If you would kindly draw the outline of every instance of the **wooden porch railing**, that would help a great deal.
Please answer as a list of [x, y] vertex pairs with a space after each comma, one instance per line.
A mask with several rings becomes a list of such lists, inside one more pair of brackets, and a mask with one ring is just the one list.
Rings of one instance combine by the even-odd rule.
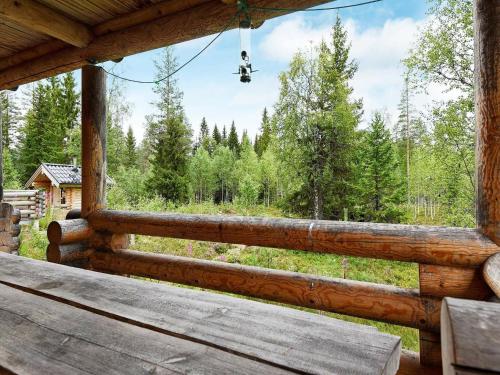
[[[140, 276], [232, 293], [309, 308], [369, 319], [420, 329], [420, 357], [414, 353], [405, 353], [400, 374], [418, 373], [424, 369], [417, 363], [437, 367], [424, 370], [439, 372], [441, 356], [439, 334], [441, 300], [443, 296], [484, 299], [492, 293], [481, 277], [481, 266], [487, 258], [498, 251], [497, 245], [476, 230], [453, 228], [396, 225], [245, 217], [169, 214], [100, 210], [89, 215], [87, 219], [73, 219], [51, 223], [48, 229], [49, 245], [47, 255], [49, 261], [84, 265], [99, 271]], [[331, 278], [233, 264], [127, 250], [127, 234], [136, 234], [279, 248], [419, 263], [420, 289], [411, 289], [365, 282]]]

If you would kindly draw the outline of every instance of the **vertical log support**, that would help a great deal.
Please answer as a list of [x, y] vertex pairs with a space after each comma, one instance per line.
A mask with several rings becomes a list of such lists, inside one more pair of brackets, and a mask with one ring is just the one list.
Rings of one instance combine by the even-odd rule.
[[81, 214], [82, 218], [86, 218], [91, 212], [105, 207], [106, 171], [106, 76], [105, 72], [102, 68], [94, 66], [86, 66], [82, 68], [82, 197]]
[[490, 238], [498, 245], [500, 245], [500, 8], [497, 0], [476, 0], [474, 13], [475, 23], [475, 99], [477, 139], [476, 148], [476, 177], [477, 183], [476, 208], [477, 228]]

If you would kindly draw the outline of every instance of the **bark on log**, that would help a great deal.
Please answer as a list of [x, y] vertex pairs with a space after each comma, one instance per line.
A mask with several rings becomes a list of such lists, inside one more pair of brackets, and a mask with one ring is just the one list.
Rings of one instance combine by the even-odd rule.
[[105, 72], [102, 68], [95, 66], [85, 66], [82, 70], [82, 192], [81, 215], [84, 219], [91, 213], [98, 209], [104, 208], [105, 204], [106, 174], [106, 76]]
[[248, 217], [172, 214], [101, 210], [90, 215], [88, 219], [90, 224], [95, 230], [146, 235], [261, 246], [365, 257], [440, 265], [479, 266], [491, 255], [498, 251], [498, 246], [477, 231], [468, 229], [403, 225], [283, 219]]
[[476, 0], [474, 13], [475, 23], [475, 80], [477, 141], [476, 146], [476, 163], [477, 189], [476, 210], [477, 222], [479, 229], [500, 246], [500, 124], [499, 119], [500, 115], [500, 57], [500, 8], [496, 0]]
[[123, 250], [128, 248], [130, 243], [128, 234], [120, 234], [105, 232], [95, 232], [89, 239], [89, 247], [93, 248], [97, 250], [109, 250], [115, 252]]
[[432, 297], [419, 297], [418, 291], [391, 286], [362, 282], [328, 278], [291, 272], [274, 270], [165, 255], [152, 254], [129, 250], [125, 250], [117, 253], [96, 252], [91, 255], [91, 266], [96, 270], [109, 271], [121, 274], [134, 275], [233, 293], [300, 306], [354, 316], [438, 332], [439, 328], [440, 300]]
[[87, 261], [92, 253], [94, 249], [90, 249], [84, 241], [79, 243], [75, 243], [60, 245], [52, 243], [48, 245], [46, 253], [47, 261], [54, 263], [66, 264], [77, 261]]
[[91, 236], [93, 232], [86, 219], [74, 219], [72, 220], [68, 220], [54, 221], [50, 223], [47, 229], [47, 235], [48, 239], [51, 244], [65, 244], [79, 242], [88, 240]]

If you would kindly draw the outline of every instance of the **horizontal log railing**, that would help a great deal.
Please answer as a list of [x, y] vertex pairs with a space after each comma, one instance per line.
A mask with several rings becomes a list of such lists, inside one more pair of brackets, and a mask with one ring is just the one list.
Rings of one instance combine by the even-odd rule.
[[316, 252], [438, 265], [474, 267], [482, 265], [489, 256], [498, 252], [499, 247], [485, 236], [472, 229], [405, 225], [285, 219], [252, 217], [173, 214], [101, 210], [90, 215], [88, 219], [91, 227], [96, 230], [117, 233], [139, 234], [153, 236], [170, 237], [196, 240], [310, 251]]
[[[481, 275], [481, 267], [490, 256], [499, 252], [500, 248], [485, 236], [473, 229], [384, 224], [323, 221], [294, 219], [157, 213], [98, 210], [89, 215], [87, 219], [79, 219], [79, 212], [72, 212], [69, 220], [51, 223], [48, 229], [49, 245], [47, 252], [48, 260], [71, 265], [83, 266], [104, 272], [145, 277], [231, 293], [415, 328], [420, 330], [420, 355], [409, 353], [402, 358], [400, 374], [431, 373], [439, 373], [440, 357], [440, 343], [439, 336], [441, 299], [445, 296], [479, 299], [487, 298], [491, 292]], [[134, 234], [277, 248], [419, 263], [420, 289], [409, 289], [386, 285], [325, 277], [161, 254], [154, 254], [128, 250], [128, 234]]]

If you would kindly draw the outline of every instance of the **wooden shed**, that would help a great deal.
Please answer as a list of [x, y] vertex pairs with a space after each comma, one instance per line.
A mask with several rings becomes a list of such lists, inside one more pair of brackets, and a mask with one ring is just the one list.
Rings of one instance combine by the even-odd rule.
[[[7, 89], [72, 70], [82, 68], [82, 210], [65, 220], [51, 222], [48, 229], [47, 263], [0, 253], [0, 372], [20, 374], [113, 373], [125, 374], [168, 373], [247, 374], [442, 374], [499, 374], [499, 308], [486, 301], [493, 293], [500, 294], [500, 0], [474, 0], [475, 42], [477, 225], [475, 229], [384, 224], [120, 211], [106, 209], [106, 72], [95, 64], [236, 28], [243, 11], [258, 25], [267, 19], [328, 2], [324, 0], [36, 0], [0, 0], [0, 90]], [[419, 288], [414, 289], [159, 254], [128, 250], [128, 234], [177, 238], [259, 246], [415, 263], [419, 264]], [[401, 351], [401, 340], [372, 328], [306, 312], [205, 291], [209, 289], [419, 329], [420, 353]], [[205, 290], [194, 290], [124, 277], [137, 276], [193, 286]]]
[[[42, 163], [25, 184], [25, 189], [35, 189], [45, 191], [45, 200], [47, 208], [76, 209], [81, 209], [82, 191], [82, 179], [80, 166], [64, 164]], [[110, 185], [114, 181], [107, 175], [107, 184]]]

